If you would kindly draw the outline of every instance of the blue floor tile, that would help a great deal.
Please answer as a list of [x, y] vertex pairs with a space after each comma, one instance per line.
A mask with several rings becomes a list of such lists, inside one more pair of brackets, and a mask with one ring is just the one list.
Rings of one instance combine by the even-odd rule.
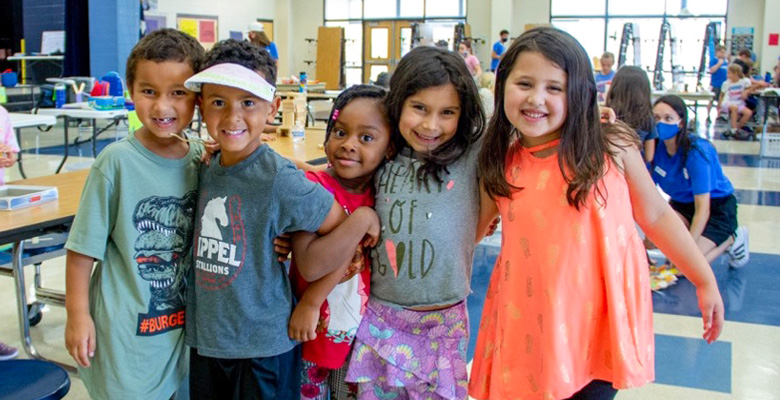
[[708, 345], [704, 340], [673, 336], [656, 334], [656, 361], [655, 365], [656, 375], [656, 383], [714, 391], [726, 393], [731, 393], [731, 382], [732, 348], [729, 342], [718, 341]]
[[[775, 326], [780, 326], [780, 290], [776, 287], [780, 279], [780, 256], [757, 253], [751, 253], [750, 263], [742, 269], [733, 269], [728, 266], [724, 255], [713, 263], [713, 268], [724, 303], [726, 312], [725, 316], [726, 320]], [[653, 292], [653, 303], [655, 312], [700, 317], [694, 286], [686, 278], [681, 278], [677, 284], [659, 292]]]
[[745, 190], [735, 189], [734, 194], [737, 200], [738, 204], [758, 205], [767, 206], [780, 206], [780, 192], [772, 191]]

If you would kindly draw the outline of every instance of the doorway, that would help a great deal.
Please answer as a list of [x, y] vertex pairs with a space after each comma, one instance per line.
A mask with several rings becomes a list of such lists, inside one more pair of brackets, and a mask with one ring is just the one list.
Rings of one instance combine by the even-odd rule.
[[402, 57], [411, 50], [412, 40], [412, 21], [398, 20], [390, 20], [386, 21], [364, 21], [364, 49], [363, 72], [363, 83], [369, 83], [375, 81], [380, 73], [385, 72], [392, 73]]

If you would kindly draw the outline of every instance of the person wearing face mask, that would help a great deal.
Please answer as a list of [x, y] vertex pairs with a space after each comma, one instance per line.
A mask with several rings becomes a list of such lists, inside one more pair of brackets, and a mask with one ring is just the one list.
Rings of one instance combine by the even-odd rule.
[[502, 55], [506, 49], [508, 44], [509, 36], [509, 31], [504, 29], [500, 31], [500, 39], [494, 43], [491, 54], [491, 62], [490, 71], [495, 72], [498, 68], [499, 63]]
[[654, 104], [653, 111], [659, 138], [653, 160], [650, 166], [653, 180], [671, 197], [670, 204], [686, 225], [698, 247], [710, 263], [723, 253], [728, 251], [730, 267], [741, 268], [749, 262], [748, 235], [747, 227], [737, 226], [737, 204], [732, 184], [723, 172], [714, 146], [708, 141], [687, 132], [688, 119], [686, 106], [680, 97], [672, 95], [660, 97]]
[[477, 57], [473, 55], [472, 45], [470, 39], [466, 39], [460, 42], [458, 52], [465, 61], [469, 71], [472, 77], [476, 77], [482, 73], [481, 65]]

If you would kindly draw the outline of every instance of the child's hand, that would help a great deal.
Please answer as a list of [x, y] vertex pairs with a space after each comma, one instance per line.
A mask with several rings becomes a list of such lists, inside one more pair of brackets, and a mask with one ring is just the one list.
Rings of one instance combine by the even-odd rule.
[[274, 246], [274, 251], [277, 255], [277, 260], [280, 262], [285, 262], [292, 250], [292, 244], [291, 237], [289, 233], [285, 233], [275, 238], [273, 242]]
[[214, 153], [220, 150], [220, 146], [218, 142], [212, 139], [204, 140], [204, 146], [205, 150], [201, 157], [201, 162], [207, 165], [210, 165], [210, 162], [213, 157]]
[[88, 312], [74, 315], [68, 315], [66, 324], [65, 337], [66, 348], [73, 359], [82, 367], [90, 367], [90, 360], [94, 355], [96, 344], [96, 336], [94, 323]]
[[617, 119], [615, 111], [612, 108], [608, 107], [599, 107], [600, 116], [602, 124], [603, 123], [614, 123]]
[[501, 221], [500, 215], [499, 217], [498, 215], [491, 223], [485, 236], [488, 237], [493, 235], [496, 231]]
[[261, 141], [265, 142], [268, 141], [275, 141], [276, 139], [276, 135], [273, 134], [261, 133], [260, 136]]
[[14, 164], [16, 160], [15, 155], [11, 146], [0, 142], [0, 168], [9, 168]]
[[368, 219], [368, 225], [365, 236], [361, 242], [362, 245], [368, 247], [374, 247], [378, 242], [381, 228], [379, 218], [375, 211], [371, 208], [367, 207], [360, 207], [354, 211], [357, 212], [362, 209], [366, 216], [364, 217]]
[[704, 331], [703, 338], [709, 343], [714, 342], [719, 336], [722, 330], [724, 322], [724, 305], [716, 284], [714, 283], [697, 287], [696, 291], [700, 310], [702, 314], [704, 325]]
[[316, 328], [318, 323], [320, 307], [309, 304], [305, 302], [300, 302], [295, 308], [291, 317], [289, 325], [288, 334], [291, 339], [301, 342], [313, 340], [317, 337]]

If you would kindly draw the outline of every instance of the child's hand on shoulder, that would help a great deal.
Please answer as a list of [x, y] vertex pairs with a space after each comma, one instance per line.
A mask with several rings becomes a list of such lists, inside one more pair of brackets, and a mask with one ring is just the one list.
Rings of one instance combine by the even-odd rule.
[[705, 285], [701, 285], [697, 287], [696, 291], [700, 310], [702, 314], [704, 331], [703, 338], [709, 343], [714, 342], [719, 336], [723, 327], [725, 314], [723, 302], [716, 283], [715, 282]]
[[604, 123], [610, 123], [610, 124], [614, 123], [617, 119], [615, 111], [612, 108], [608, 107], [601, 107], [600, 105], [599, 109], [601, 122]]
[[201, 162], [208, 166], [215, 153], [220, 150], [220, 146], [218, 142], [212, 139], [208, 139], [203, 142], [204, 147], [205, 151], [203, 153], [201, 157]]
[[276, 139], [276, 135], [273, 134], [261, 133], [260, 136], [261, 141], [265, 142], [270, 141], [275, 141]]
[[94, 321], [88, 313], [78, 313], [74, 315], [69, 314], [67, 318], [65, 333], [65, 339], [66, 347], [70, 355], [80, 366], [85, 368], [90, 366], [90, 360], [94, 355], [96, 347], [96, 335]]
[[291, 339], [301, 342], [313, 340], [317, 337], [316, 329], [319, 319], [320, 311], [320, 307], [304, 301], [301, 301], [295, 308], [290, 319], [288, 334]]
[[277, 255], [277, 260], [280, 262], [285, 262], [288, 258], [292, 250], [292, 244], [291, 235], [288, 233], [284, 233], [274, 239], [273, 243], [274, 245], [274, 251]]

